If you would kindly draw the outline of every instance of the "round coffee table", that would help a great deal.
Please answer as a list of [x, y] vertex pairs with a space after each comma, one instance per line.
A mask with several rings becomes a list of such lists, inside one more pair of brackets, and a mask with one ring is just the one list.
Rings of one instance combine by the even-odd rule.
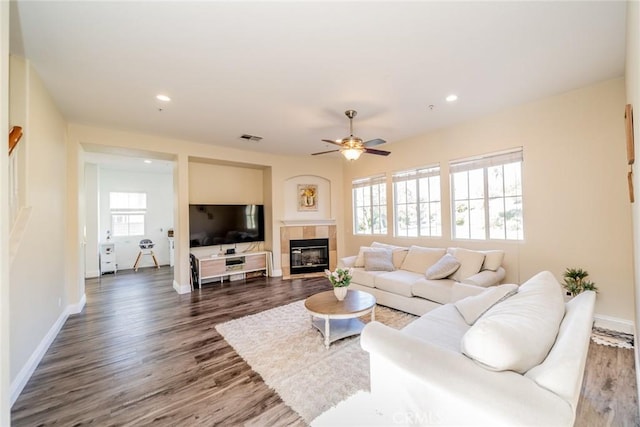
[[359, 334], [364, 327], [364, 323], [358, 318], [371, 312], [371, 321], [375, 320], [375, 310], [376, 300], [374, 296], [366, 292], [354, 290], [348, 290], [346, 298], [342, 301], [338, 301], [333, 291], [328, 291], [316, 294], [310, 297], [305, 300], [305, 307], [311, 315], [312, 325], [320, 331], [324, 336], [324, 343], [327, 350], [331, 342], [347, 337]]

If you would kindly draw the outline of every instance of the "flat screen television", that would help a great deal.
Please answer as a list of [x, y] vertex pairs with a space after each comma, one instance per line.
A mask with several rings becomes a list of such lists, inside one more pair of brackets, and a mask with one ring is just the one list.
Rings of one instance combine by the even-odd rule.
[[223, 205], [197, 204], [189, 206], [189, 221], [190, 247], [194, 247], [264, 241], [265, 232], [264, 215], [264, 205]]

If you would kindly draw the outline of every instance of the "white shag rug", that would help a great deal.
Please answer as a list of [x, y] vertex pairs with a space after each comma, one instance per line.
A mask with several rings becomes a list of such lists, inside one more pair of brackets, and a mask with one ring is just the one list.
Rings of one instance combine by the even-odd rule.
[[[236, 351], [263, 379], [267, 385], [275, 390], [285, 403], [295, 411], [308, 423], [322, 413], [360, 390], [369, 390], [369, 355], [361, 349], [359, 336], [347, 338], [331, 343], [329, 350], [324, 347], [322, 334], [311, 325], [311, 319], [302, 300], [293, 303], [217, 325], [216, 329]], [[375, 320], [399, 330], [417, 317], [381, 306], [375, 308]]]

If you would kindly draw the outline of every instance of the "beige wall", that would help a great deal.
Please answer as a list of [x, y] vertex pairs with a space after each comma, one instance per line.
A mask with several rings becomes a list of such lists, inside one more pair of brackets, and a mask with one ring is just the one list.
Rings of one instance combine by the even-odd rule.
[[[626, 94], [626, 102], [632, 104], [635, 110], [634, 135], [636, 158], [640, 159], [640, 116], [640, 4], [636, 1], [627, 1], [627, 7], [626, 68], [625, 72]], [[640, 245], [640, 191], [640, 174], [637, 168], [634, 173], [635, 202], [632, 206], [634, 246], [635, 287], [635, 297], [636, 323], [640, 316], [640, 258], [638, 249]], [[640, 387], [640, 353], [637, 345], [635, 346], [637, 383]], [[638, 342], [638, 332], [636, 328], [635, 342]], [[635, 165], [640, 161], [636, 160]]]
[[209, 203], [224, 204], [264, 204], [263, 169], [241, 167], [189, 161], [189, 204], [205, 204]]
[[[0, 210], [0, 425], [8, 426], [10, 422], [10, 349], [9, 306], [10, 293], [9, 282], [9, 238], [9, 212], [8, 207], [9, 203], [8, 192], [8, 158], [6, 150], [0, 150]], [[9, 79], [9, 2], [2, 1], [0, 5], [0, 134], [9, 135], [9, 99], [8, 95]]]
[[[630, 321], [634, 320], [633, 305], [633, 274], [631, 224], [626, 184], [626, 156], [624, 134], [624, 80], [617, 79], [517, 107], [480, 119], [386, 146], [393, 154], [383, 159], [365, 155], [345, 171], [344, 193], [349, 195], [351, 179], [383, 172], [389, 177], [394, 171], [439, 162], [442, 169], [443, 213], [443, 239], [393, 239], [393, 222], [389, 222], [389, 237], [351, 237], [351, 225], [347, 230], [348, 253], [356, 253], [359, 246], [375, 240], [429, 246], [460, 246], [472, 248], [502, 248], [506, 250], [507, 281], [522, 282], [540, 270], [550, 270], [560, 280], [565, 267], [580, 267], [586, 269], [599, 287], [597, 314]], [[508, 149], [517, 146], [523, 146], [524, 242], [515, 242], [451, 240], [448, 167], [448, 160]], [[351, 203], [345, 203], [344, 218], [351, 218]], [[391, 184], [389, 180], [388, 195], [391, 201]]]
[[[27, 201], [32, 210], [15, 257], [10, 267], [10, 324], [11, 380], [13, 384], [30, 358], [62, 314], [67, 304], [65, 243], [67, 218], [66, 151], [66, 124], [35, 72], [27, 66], [22, 68], [27, 74], [27, 79], [17, 78], [16, 82], [26, 82], [26, 90], [12, 93], [26, 93], [28, 100], [22, 104], [28, 107], [25, 113], [26, 120], [24, 137], [21, 142], [27, 149]], [[13, 56], [11, 61], [24, 61]]]

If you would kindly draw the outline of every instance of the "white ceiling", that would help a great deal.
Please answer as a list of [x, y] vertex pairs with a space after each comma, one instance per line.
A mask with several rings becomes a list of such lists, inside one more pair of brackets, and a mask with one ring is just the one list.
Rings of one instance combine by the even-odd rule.
[[[625, 48], [625, 2], [612, 1], [528, 2], [389, 2], [155, 1], [18, 1], [13, 4], [11, 51], [28, 57], [68, 121], [259, 151], [304, 155], [332, 148], [319, 140], [347, 137], [349, 124], [343, 112], [350, 108], [358, 110], [353, 133], [366, 140], [379, 137], [393, 142], [519, 104], [623, 75]], [[173, 99], [161, 112], [155, 94], [167, 94]], [[259, 144], [238, 138], [244, 132], [265, 137]], [[454, 92], [460, 99], [454, 103], [445, 102], [444, 98]], [[389, 144], [376, 147], [393, 151]]]

